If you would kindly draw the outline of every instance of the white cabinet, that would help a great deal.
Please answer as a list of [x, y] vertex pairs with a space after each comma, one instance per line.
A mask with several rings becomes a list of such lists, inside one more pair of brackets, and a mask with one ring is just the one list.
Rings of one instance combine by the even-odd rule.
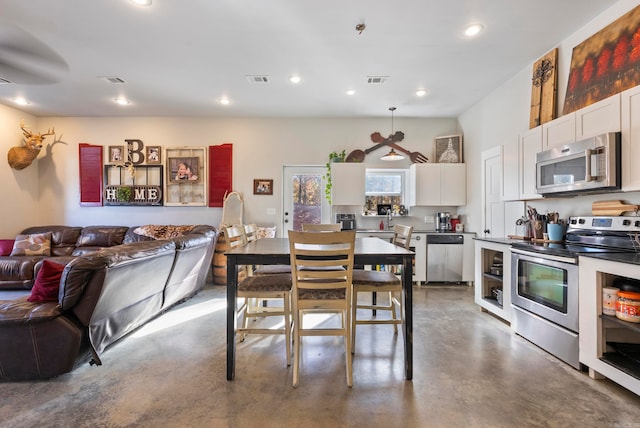
[[423, 164], [412, 164], [410, 168], [409, 178], [410, 182], [409, 203], [410, 206], [461, 206], [466, 204], [466, 165], [462, 163], [454, 164], [433, 164], [425, 163]]
[[365, 164], [361, 163], [331, 163], [331, 180], [332, 186], [331, 191], [332, 205], [364, 205], [365, 197], [365, 177], [366, 175]]
[[519, 140], [519, 177], [518, 181], [519, 189], [519, 199], [523, 200], [538, 199], [543, 197], [536, 193], [536, 155], [543, 150], [542, 126], [539, 126], [521, 134]]
[[543, 150], [546, 150], [552, 147], [567, 144], [576, 141], [576, 124], [575, 126], [576, 117], [575, 112], [559, 117], [542, 125], [543, 141]]
[[605, 377], [623, 386], [636, 394], [640, 394], [640, 366], [637, 362], [623, 361], [622, 366], [620, 359], [612, 360], [613, 355], [604, 355], [614, 350], [608, 342], [629, 343], [640, 343], [640, 329], [636, 323], [625, 322], [614, 317], [602, 314], [602, 305], [603, 287], [612, 285], [615, 278], [620, 277], [635, 279], [640, 279], [639, 269], [637, 265], [585, 257], [580, 256], [579, 265], [580, 290], [579, 295], [579, 336], [580, 340], [579, 357], [580, 363], [584, 364], [589, 367], [589, 375], [594, 378]]
[[[510, 285], [511, 277], [511, 257], [510, 244], [479, 240], [475, 239], [475, 281], [474, 300], [482, 309], [492, 313], [508, 322], [511, 322], [511, 289]], [[502, 262], [502, 270], [500, 271], [490, 269], [501, 260]]]
[[621, 95], [621, 122], [622, 140], [621, 144], [622, 172], [622, 191], [636, 191], [640, 190], [640, 170], [638, 163], [640, 159], [640, 86], [635, 87], [625, 91]]
[[463, 262], [462, 281], [472, 285], [475, 278], [475, 272], [474, 243], [475, 233], [464, 233], [463, 256]]
[[576, 111], [575, 114], [576, 131], [575, 140], [578, 141], [601, 134], [609, 132], [618, 132], [621, 128], [621, 110], [620, 93], [612, 96]]

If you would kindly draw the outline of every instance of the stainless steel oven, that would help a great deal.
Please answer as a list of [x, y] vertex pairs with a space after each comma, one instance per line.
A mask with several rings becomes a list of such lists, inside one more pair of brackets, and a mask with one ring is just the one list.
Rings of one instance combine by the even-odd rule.
[[580, 369], [579, 356], [579, 281], [578, 272], [579, 256], [597, 253], [630, 252], [635, 250], [633, 243], [629, 237], [640, 232], [640, 219], [633, 217], [571, 217], [568, 222], [565, 243], [518, 243], [512, 245], [512, 267], [511, 290], [512, 326], [515, 332], [576, 368]]
[[511, 280], [512, 318], [512, 327], [516, 333], [526, 338], [574, 367], [579, 369], [578, 326], [578, 267], [575, 258], [538, 254], [512, 248], [512, 276]]

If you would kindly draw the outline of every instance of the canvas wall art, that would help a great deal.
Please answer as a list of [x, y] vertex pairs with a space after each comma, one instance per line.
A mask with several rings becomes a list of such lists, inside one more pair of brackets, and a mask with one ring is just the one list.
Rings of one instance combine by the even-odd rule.
[[640, 84], [640, 5], [615, 21], [574, 48], [572, 54], [569, 77], [563, 110], [563, 114], [567, 114]]

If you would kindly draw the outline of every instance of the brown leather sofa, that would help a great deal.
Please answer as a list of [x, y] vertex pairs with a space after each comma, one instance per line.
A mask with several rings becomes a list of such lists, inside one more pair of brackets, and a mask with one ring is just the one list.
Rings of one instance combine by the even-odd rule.
[[[42, 258], [27, 256], [14, 266], [8, 257], [0, 257], [0, 281], [3, 291], [11, 287], [23, 295], [11, 300], [0, 301], [0, 380], [19, 380], [49, 378], [72, 370], [74, 366], [88, 360], [93, 364], [101, 365], [100, 356], [107, 347], [175, 304], [193, 295], [205, 285], [219, 232], [212, 226], [196, 226], [188, 235], [165, 240], [155, 240], [133, 233], [134, 228], [113, 226], [95, 226], [80, 228], [61, 226], [47, 226], [27, 229], [22, 233], [39, 233], [52, 230], [52, 258], [66, 263], [61, 279], [57, 302], [36, 303], [28, 302], [24, 290], [32, 285]], [[9, 278], [2, 278], [7, 271], [11, 274]], [[6, 270], [7, 262], [13, 269]]]

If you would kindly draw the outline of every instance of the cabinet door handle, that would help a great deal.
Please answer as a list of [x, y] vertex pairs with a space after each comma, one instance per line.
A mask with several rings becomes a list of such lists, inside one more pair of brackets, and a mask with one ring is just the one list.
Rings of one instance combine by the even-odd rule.
[[490, 230], [489, 229], [485, 229], [483, 232], [486, 234], [489, 234], [490, 232]]

